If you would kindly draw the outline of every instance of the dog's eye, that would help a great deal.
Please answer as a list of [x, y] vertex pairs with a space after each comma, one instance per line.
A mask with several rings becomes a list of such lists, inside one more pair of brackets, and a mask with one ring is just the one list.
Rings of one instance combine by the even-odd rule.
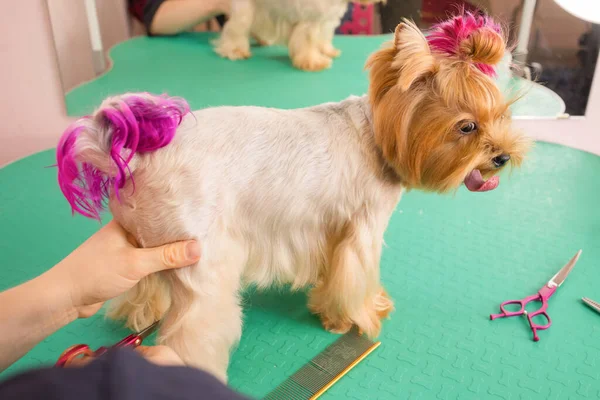
[[470, 134], [477, 130], [477, 124], [474, 122], [462, 122], [460, 126], [460, 132], [463, 134]]

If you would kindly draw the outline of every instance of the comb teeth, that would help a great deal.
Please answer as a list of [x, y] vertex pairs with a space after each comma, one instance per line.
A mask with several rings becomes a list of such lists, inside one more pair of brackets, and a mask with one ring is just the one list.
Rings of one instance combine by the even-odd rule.
[[300, 400], [315, 399], [319, 396], [372, 351], [379, 346], [380, 342], [375, 343], [359, 333], [355, 326], [353, 329], [338, 339], [296, 372], [265, 397], [265, 400]]
[[600, 313], [600, 303], [597, 302], [588, 298], [585, 297], [581, 300], [591, 308], [597, 312]]

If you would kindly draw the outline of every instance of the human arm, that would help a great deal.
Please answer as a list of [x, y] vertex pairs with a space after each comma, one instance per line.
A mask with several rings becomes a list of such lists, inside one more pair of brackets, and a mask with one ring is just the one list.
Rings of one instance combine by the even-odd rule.
[[194, 241], [179, 242], [151, 249], [141, 249], [136, 247], [133, 240], [118, 223], [111, 221], [55, 266], [43, 274], [29, 281], [0, 293], [0, 325], [3, 329], [0, 333], [0, 371], [4, 370], [46, 337], [77, 318], [89, 317], [99, 310], [103, 303], [123, 293], [132, 287], [144, 276], [161, 270], [186, 266], [195, 263], [200, 258], [200, 246]]
[[169, 0], [163, 2], [155, 14], [149, 28], [151, 34], [158, 35], [171, 35], [180, 33], [196, 25], [207, 21], [220, 14], [229, 13], [230, 0]]

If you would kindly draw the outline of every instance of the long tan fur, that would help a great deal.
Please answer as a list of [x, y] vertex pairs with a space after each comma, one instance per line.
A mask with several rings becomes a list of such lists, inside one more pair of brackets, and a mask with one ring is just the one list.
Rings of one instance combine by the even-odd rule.
[[[255, 284], [260, 288], [287, 283], [296, 288], [310, 286], [309, 308], [320, 317], [326, 329], [345, 333], [354, 323], [371, 338], [380, 334], [381, 322], [394, 308], [380, 281], [379, 265], [385, 229], [403, 190], [419, 189], [444, 193], [458, 188], [472, 170], [479, 169], [486, 178], [503, 170], [492, 162], [500, 154], [510, 155], [510, 165], [520, 165], [530, 142], [511, 126], [509, 107], [511, 99], [505, 99], [493, 80], [475, 67], [473, 63], [499, 60], [505, 47], [502, 36], [476, 31], [464, 44], [462, 57], [449, 57], [431, 51], [426, 39], [413, 23], [406, 21], [398, 26], [393, 41], [372, 55], [367, 63], [370, 79], [369, 95], [297, 110], [278, 110], [254, 107], [221, 107], [197, 111], [183, 121], [172, 144], [156, 152], [136, 156], [132, 165], [136, 191], [130, 181], [120, 193], [134, 193], [109, 202], [114, 217], [144, 246], [154, 246], [177, 240], [195, 238], [202, 242], [202, 258], [198, 265], [150, 277], [113, 304], [112, 317], [126, 319], [129, 326], [140, 328], [162, 318], [158, 341], [172, 347], [190, 365], [201, 367], [225, 381], [230, 349], [241, 336], [242, 316], [239, 294], [245, 284]], [[467, 123], [477, 127], [467, 135], [460, 131]], [[102, 154], [87, 154], [90, 160], [102, 159]]]

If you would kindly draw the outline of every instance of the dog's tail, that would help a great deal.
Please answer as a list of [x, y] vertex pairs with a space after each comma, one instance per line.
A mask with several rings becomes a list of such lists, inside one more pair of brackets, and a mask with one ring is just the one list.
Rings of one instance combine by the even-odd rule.
[[131, 176], [133, 166], [130, 165], [135, 155], [151, 152], [166, 146], [171, 142], [183, 118], [189, 111], [189, 106], [185, 100], [178, 98], [152, 95], [147, 93], [130, 93], [106, 99], [92, 115], [81, 118], [72, 124], [64, 133], [59, 142], [56, 154], [58, 173], [58, 181], [62, 192], [72, 207], [73, 213], [77, 212], [87, 217], [98, 219], [112, 190], [118, 198], [120, 190]]

